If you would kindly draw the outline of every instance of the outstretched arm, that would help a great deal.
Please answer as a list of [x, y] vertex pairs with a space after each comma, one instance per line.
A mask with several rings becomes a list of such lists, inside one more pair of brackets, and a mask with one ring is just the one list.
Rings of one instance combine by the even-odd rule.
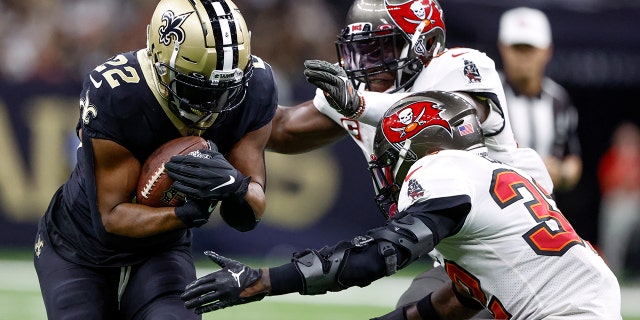
[[267, 150], [279, 153], [290, 154], [304, 153], [333, 143], [346, 136], [347, 132], [339, 125], [328, 117], [323, 114], [313, 105], [313, 101], [309, 100], [298, 105], [290, 107], [286, 106], [278, 106], [275, 116], [272, 121], [272, 130], [267, 145]]
[[[464, 219], [470, 208], [467, 202], [432, 213], [426, 212], [429, 205], [427, 200], [398, 214], [383, 227], [371, 230], [364, 236], [358, 236], [350, 241], [343, 241], [332, 247], [325, 247], [320, 250], [306, 250], [294, 254], [291, 263], [267, 269], [253, 269], [239, 262], [222, 257], [213, 260], [223, 268], [197, 280], [188, 286], [182, 296], [186, 307], [195, 309], [197, 314], [262, 299], [266, 295], [278, 295], [296, 292], [306, 295], [324, 294], [328, 291], [338, 291], [354, 286], [363, 287], [380, 278], [390, 275], [431, 251], [441, 238], [449, 235]], [[230, 280], [232, 276], [236, 277], [234, 281]]]

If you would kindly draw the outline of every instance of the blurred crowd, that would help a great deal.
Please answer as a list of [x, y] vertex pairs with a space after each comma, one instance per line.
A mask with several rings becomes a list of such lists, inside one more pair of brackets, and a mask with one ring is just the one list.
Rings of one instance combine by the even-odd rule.
[[0, 40], [0, 76], [11, 81], [23, 81], [38, 80], [50, 82], [58, 82], [81, 79], [82, 75], [115, 53], [144, 46], [147, 20], [157, 2], [152, 0], [75, 1], [71, 0], [7, 0], [0, 3], [0, 28], [2, 36]]
[[[84, 74], [116, 53], [143, 48], [146, 42], [146, 28], [158, 0], [3, 0], [0, 5], [0, 77], [6, 80], [19, 82], [35, 80], [50, 82], [59, 82], [82, 79]], [[306, 98], [310, 96], [296, 98], [293, 93], [297, 86], [303, 85], [302, 66], [304, 59], [315, 58], [335, 60], [334, 42], [348, 1], [307, 0], [303, 1], [281, 0], [235, 0], [243, 13], [252, 32], [252, 52], [270, 63], [274, 68], [281, 87], [281, 94], [285, 103]]]

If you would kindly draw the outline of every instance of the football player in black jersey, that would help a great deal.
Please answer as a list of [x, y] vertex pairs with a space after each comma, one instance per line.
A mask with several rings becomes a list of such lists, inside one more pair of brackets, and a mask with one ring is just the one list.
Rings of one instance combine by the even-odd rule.
[[[277, 105], [277, 90], [271, 66], [250, 53], [250, 34], [244, 19], [235, 4], [228, 0], [161, 0], [151, 18], [145, 49], [117, 54], [86, 75], [80, 97], [80, 116], [76, 128], [80, 143], [77, 152], [77, 164], [70, 177], [57, 191], [39, 225], [34, 262], [49, 319], [201, 319], [184, 307], [180, 297], [186, 285], [195, 279], [195, 269], [190, 251], [191, 227], [198, 227], [207, 222], [213, 208], [219, 201], [222, 218], [231, 226], [242, 231], [254, 229], [266, 207], [264, 151]], [[210, 141], [211, 150], [201, 150], [200, 157], [176, 156], [165, 165], [177, 190], [186, 194], [187, 202], [177, 207], [150, 207], [135, 203], [134, 197], [141, 165], [154, 150], [167, 141], [186, 135], [198, 135]]]

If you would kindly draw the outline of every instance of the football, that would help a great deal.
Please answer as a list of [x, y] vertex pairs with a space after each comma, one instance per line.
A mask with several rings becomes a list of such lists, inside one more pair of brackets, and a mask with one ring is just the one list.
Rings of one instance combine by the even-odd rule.
[[185, 155], [197, 150], [210, 148], [206, 140], [198, 136], [185, 136], [167, 142], [154, 151], [144, 163], [141, 169], [137, 187], [136, 200], [137, 203], [154, 207], [180, 206], [184, 200], [184, 195], [176, 191], [172, 186], [173, 181], [167, 174], [163, 165], [174, 155]]

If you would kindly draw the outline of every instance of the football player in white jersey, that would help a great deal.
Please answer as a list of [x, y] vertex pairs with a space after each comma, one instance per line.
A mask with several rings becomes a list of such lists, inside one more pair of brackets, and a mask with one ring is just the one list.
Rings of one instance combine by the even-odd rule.
[[[508, 119], [503, 89], [493, 61], [483, 53], [469, 48], [445, 49], [445, 27], [442, 9], [436, 0], [424, 0], [413, 2], [386, 0], [355, 0], [346, 17], [346, 27], [341, 31], [336, 44], [341, 68], [328, 62], [312, 60], [305, 63], [305, 73], [310, 81], [325, 90], [318, 90], [314, 99], [293, 107], [278, 107], [267, 148], [280, 153], [301, 153], [331, 143], [348, 135], [358, 144], [367, 160], [372, 152], [376, 123], [388, 108], [396, 101], [412, 92], [428, 90], [442, 90], [455, 92], [466, 98], [477, 110], [485, 135], [486, 143], [492, 157], [527, 171], [550, 193], [553, 189], [553, 185], [542, 160], [534, 150], [517, 147]], [[446, 277], [441, 267], [420, 276], [398, 302], [399, 305], [414, 301], [427, 294], [434, 283], [439, 285]], [[393, 201], [384, 205], [391, 216], [396, 209]]]
[[378, 192], [398, 199], [398, 213], [383, 226], [331, 247], [294, 253], [292, 262], [276, 267], [256, 269], [212, 252], [207, 253], [222, 269], [200, 278], [188, 286], [182, 297], [186, 307], [200, 313], [260, 300], [267, 296], [297, 292], [310, 295], [343, 290], [353, 286], [367, 286], [373, 281], [396, 272], [435, 248], [441, 253], [440, 261], [451, 280], [419, 301], [405, 305], [377, 319], [392, 320], [419, 319], [466, 319], [484, 308], [496, 319], [620, 319], [621, 298], [618, 280], [594, 249], [578, 235], [559, 210], [550, 194], [526, 172], [489, 157], [481, 126], [470, 103], [454, 93], [442, 91], [427, 91], [410, 95], [397, 102], [384, 114], [376, 132], [370, 169]]
[[[435, 0], [422, 0], [413, 2], [385, 0], [356, 0], [347, 17], [348, 25], [340, 36], [337, 44], [341, 68], [329, 62], [314, 60], [305, 62], [305, 74], [309, 81], [320, 88], [313, 102], [316, 108], [349, 131], [363, 150], [366, 156], [370, 153], [372, 132], [383, 114], [392, 104], [410, 93], [428, 90], [439, 90], [456, 92], [467, 98], [478, 110], [490, 155], [496, 159], [525, 170], [539, 181], [548, 191], [552, 191], [553, 185], [541, 158], [534, 150], [527, 148], [518, 148], [509, 121], [504, 91], [494, 61], [482, 52], [469, 48], [445, 48], [445, 28], [442, 9]], [[396, 80], [385, 92], [378, 90], [385, 81], [390, 82]]]
[[[312, 82], [335, 94], [329, 96], [335, 107], [330, 106], [322, 90], [318, 90], [314, 99], [293, 107], [278, 107], [267, 148], [273, 151], [283, 153], [301, 153], [332, 143], [348, 135], [358, 144], [367, 160], [372, 152], [376, 123], [389, 106], [411, 92], [436, 89], [455, 92], [465, 97], [476, 107], [484, 132], [489, 152], [494, 158], [527, 171], [550, 193], [554, 187], [542, 160], [532, 149], [517, 148], [508, 120], [503, 90], [493, 61], [483, 53], [469, 48], [445, 49], [445, 27], [441, 8], [436, 0], [424, 0], [412, 3], [388, 0], [355, 0], [346, 17], [346, 27], [342, 31], [336, 43], [341, 68], [324, 61], [308, 61], [306, 74]], [[440, 266], [419, 276], [398, 302], [399, 305], [414, 301], [429, 293], [432, 287], [441, 283], [448, 278]], [[357, 88], [361, 95], [347, 95], [347, 88]], [[384, 204], [386, 211], [394, 211], [395, 203]]]

